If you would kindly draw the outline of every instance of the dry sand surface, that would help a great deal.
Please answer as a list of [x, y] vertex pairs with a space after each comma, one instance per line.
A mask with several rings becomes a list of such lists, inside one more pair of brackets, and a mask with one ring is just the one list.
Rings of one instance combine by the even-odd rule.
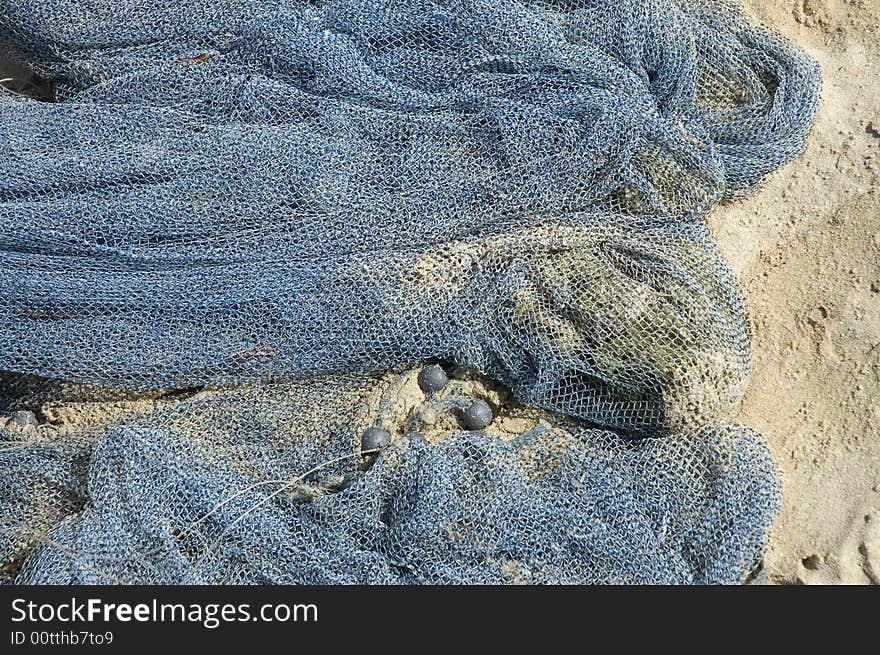
[[753, 331], [753, 368], [751, 382], [738, 419], [762, 431], [785, 475], [785, 492], [765, 563], [771, 582], [880, 583], [880, 185], [880, 0], [746, 0], [745, 4], [755, 17], [798, 43], [822, 63], [824, 78], [823, 100], [805, 151], [799, 159], [768, 177], [762, 191], [716, 209], [708, 220], [728, 261], [741, 276], [748, 295]]
[[[753, 374], [738, 420], [763, 432], [786, 479], [782, 510], [775, 526], [765, 567], [772, 583], [880, 583], [880, 185], [880, 0], [745, 0], [753, 16], [802, 45], [822, 63], [825, 78], [822, 104], [804, 155], [767, 179], [762, 189], [747, 199], [727, 203], [710, 213], [709, 223], [729, 263], [742, 279], [748, 295], [753, 331]], [[104, 419], [132, 408], [103, 403]], [[67, 422], [69, 427], [82, 419], [80, 412]]]

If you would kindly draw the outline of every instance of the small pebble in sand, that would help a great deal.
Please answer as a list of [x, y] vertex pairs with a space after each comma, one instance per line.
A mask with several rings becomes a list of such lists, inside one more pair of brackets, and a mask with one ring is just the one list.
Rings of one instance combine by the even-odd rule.
[[380, 428], [373, 427], [365, 430], [361, 437], [361, 451], [373, 451], [382, 449], [388, 446], [390, 442], [390, 434], [386, 431]]
[[461, 418], [462, 425], [469, 430], [480, 430], [491, 424], [493, 420], [492, 410], [486, 402], [480, 399], [476, 399], [462, 413]]
[[418, 376], [418, 383], [421, 389], [426, 393], [433, 393], [442, 390], [448, 384], [449, 379], [446, 373], [442, 367], [436, 364], [432, 364], [422, 369]]
[[14, 412], [5, 423], [5, 427], [12, 429], [23, 430], [38, 427], [39, 423], [33, 412], [27, 410]]

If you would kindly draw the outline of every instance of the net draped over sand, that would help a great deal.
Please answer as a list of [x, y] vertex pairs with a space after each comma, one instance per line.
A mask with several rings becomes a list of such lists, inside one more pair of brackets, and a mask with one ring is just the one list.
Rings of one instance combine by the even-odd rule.
[[[719, 201], [739, 197], [802, 150], [819, 99], [820, 69], [803, 51], [748, 19], [735, 3], [704, 0], [527, 0], [244, 2], [51, 0], [0, 4], [0, 49], [53, 84], [54, 101], [0, 93], [0, 372], [71, 384], [82, 393], [180, 395], [96, 427], [58, 430], [3, 428], [0, 450], [0, 570], [7, 580], [42, 583], [135, 582], [435, 583], [458, 582], [742, 582], [760, 560], [779, 501], [779, 481], [766, 444], [753, 430], [726, 422], [748, 384], [749, 343], [742, 296], [701, 218]], [[430, 360], [490, 376], [513, 394], [493, 409], [501, 416], [514, 404], [545, 410], [545, 419], [515, 435], [456, 429], [426, 440], [384, 416], [381, 398], [395, 400], [395, 371]], [[392, 433], [391, 446], [365, 463], [357, 454], [360, 432], [374, 424]], [[465, 401], [454, 384], [444, 397], [420, 400], [453, 409]]]

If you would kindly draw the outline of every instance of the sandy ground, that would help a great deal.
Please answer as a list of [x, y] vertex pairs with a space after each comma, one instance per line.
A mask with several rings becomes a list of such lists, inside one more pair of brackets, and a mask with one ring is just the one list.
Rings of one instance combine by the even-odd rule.
[[[785, 493], [765, 564], [771, 583], [880, 583], [880, 185], [880, 0], [745, 0], [746, 6], [757, 18], [804, 46], [823, 65], [825, 84], [822, 104], [804, 155], [767, 179], [762, 191], [713, 210], [708, 220], [729, 263], [742, 279], [748, 295], [753, 333], [753, 370], [751, 384], [737, 419], [763, 432], [785, 477]], [[96, 405], [88, 404], [71, 418], [69, 408], [61, 407], [67, 426], [93, 422]], [[133, 408], [102, 402], [99, 410], [105, 419]]]
[[880, 583], [880, 185], [880, 0], [746, 0], [745, 5], [758, 19], [802, 45], [822, 64], [824, 76], [823, 100], [804, 155], [768, 178], [764, 188], [752, 197], [717, 208], [708, 220], [729, 262], [742, 279], [748, 295], [753, 331], [753, 373], [738, 419], [762, 431], [785, 475], [785, 493], [765, 564], [772, 582]]

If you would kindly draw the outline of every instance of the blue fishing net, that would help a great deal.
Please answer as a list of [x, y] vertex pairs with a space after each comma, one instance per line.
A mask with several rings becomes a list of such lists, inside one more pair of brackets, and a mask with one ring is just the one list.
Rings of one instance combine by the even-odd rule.
[[[748, 330], [741, 294], [700, 218], [722, 199], [736, 197], [801, 151], [815, 112], [821, 79], [817, 64], [797, 47], [753, 22], [732, 2], [659, 0], [196, 2], [0, 2], [0, 50], [38, 76], [43, 93], [0, 93], [0, 371], [4, 372], [3, 412], [33, 411], [40, 424], [4, 427], [0, 474], [4, 576], [34, 582], [739, 582], [759, 560], [778, 502], [778, 483], [765, 446], [754, 432], [724, 422], [738, 404], [748, 379]], [[497, 381], [486, 385], [464, 372], [440, 399], [396, 387], [378, 372], [431, 360]], [[453, 420], [469, 397], [489, 398], [497, 421], [484, 431], [463, 431]], [[378, 456], [363, 458], [356, 451], [360, 431], [383, 420], [392, 444]], [[70, 420], [74, 410], [112, 398], [124, 406], [111, 421]], [[394, 416], [366, 401], [390, 383]], [[46, 402], [68, 408], [56, 421]]]
[[[8, 441], [0, 454], [5, 522], [15, 525], [19, 552], [31, 552], [17, 576], [18, 583], [310, 583], [739, 583], [760, 559], [769, 521], [779, 507], [774, 467], [766, 445], [754, 431], [733, 425], [706, 427], [661, 439], [625, 440], [616, 434], [544, 416], [522, 434], [507, 436], [503, 422], [479, 433], [426, 425], [400, 435], [374, 459], [357, 456], [360, 429], [377, 421], [391, 429], [393, 416], [378, 414], [372, 396], [398, 397], [398, 381], [408, 374], [378, 377], [352, 376], [203, 392], [167, 407], [124, 419], [93, 437]], [[454, 399], [461, 390], [454, 381], [447, 392], [422, 404]]]

